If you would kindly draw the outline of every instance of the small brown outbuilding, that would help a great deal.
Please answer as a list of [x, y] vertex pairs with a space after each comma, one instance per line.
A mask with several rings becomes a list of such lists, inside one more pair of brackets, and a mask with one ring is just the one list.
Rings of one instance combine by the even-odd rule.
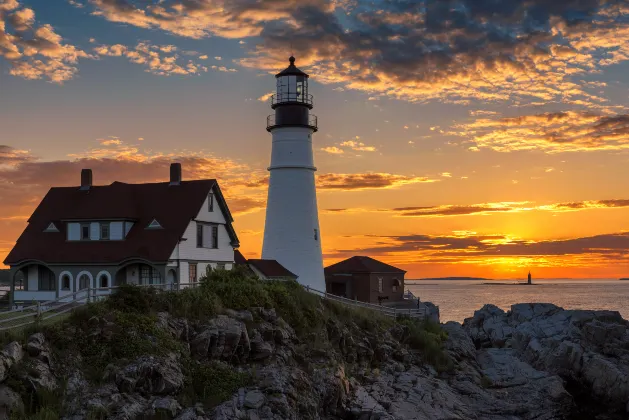
[[403, 300], [404, 288], [404, 278], [406, 271], [384, 263], [366, 256], [355, 256], [348, 259], [329, 266], [325, 268], [326, 291], [332, 294], [360, 301], [378, 304]]

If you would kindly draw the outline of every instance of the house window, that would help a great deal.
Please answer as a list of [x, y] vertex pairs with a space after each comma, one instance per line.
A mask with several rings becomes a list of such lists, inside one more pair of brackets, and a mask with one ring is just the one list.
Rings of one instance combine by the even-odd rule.
[[102, 222], [100, 226], [101, 236], [101, 240], [109, 240], [110, 238], [110, 223], [108, 222]]
[[82, 224], [81, 225], [81, 240], [89, 240], [90, 238], [90, 224], [86, 223]]
[[398, 291], [398, 287], [400, 284], [399, 280], [396, 278], [393, 279], [392, 290], [393, 292], [397, 292]]
[[101, 288], [105, 288], [109, 287], [109, 279], [107, 275], [106, 274], [102, 274], [99, 279], [99, 284]]
[[196, 283], [197, 281], [197, 264], [190, 263], [189, 266], [189, 282], [192, 283]]
[[225, 270], [225, 263], [217, 263], [217, 264], [216, 268], [220, 270]]
[[87, 289], [89, 286], [89, 276], [88, 278], [87, 274], [83, 274], [79, 279], [79, 290]]
[[212, 248], [216, 249], [217, 247], [218, 249], [218, 227], [217, 225], [213, 225], [212, 228]]
[[208, 210], [209, 212], [213, 212], [214, 206], [214, 194], [212, 193], [211, 192], [208, 196]]
[[378, 292], [381, 293], [383, 292], [383, 279], [384, 278], [380, 277], [378, 279]]
[[44, 267], [39, 266], [38, 271], [38, 290], [45, 291], [52, 291], [56, 289], [55, 281], [55, 277], [54, 273], [50, 270]]
[[199, 223], [197, 223], [197, 248], [199, 248], [203, 247], [203, 225]]
[[69, 275], [66, 274], [62, 276], [61, 283], [62, 290], [70, 290], [70, 285], [71, 281]]
[[142, 285], [151, 284], [151, 278], [152, 280], [151, 271], [151, 267], [147, 265], [142, 265], [140, 268], [140, 284]]

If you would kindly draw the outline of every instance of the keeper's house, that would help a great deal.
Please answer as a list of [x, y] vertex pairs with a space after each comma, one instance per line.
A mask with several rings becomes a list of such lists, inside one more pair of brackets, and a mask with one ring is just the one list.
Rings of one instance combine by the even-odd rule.
[[135, 184], [117, 182], [104, 186], [92, 186], [92, 171], [86, 168], [81, 172], [81, 187], [52, 187], [29, 219], [26, 228], [4, 262], [9, 268], [13, 302], [47, 301], [86, 289], [128, 284], [171, 284], [196, 282], [205, 272], [207, 267], [231, 269], [234, 263], [234, 250], [240, 244], [232, 225], [233, 219], [216, 180], [182, 181], [180, 164], [174, 162], [170, 168], [170, 182]]

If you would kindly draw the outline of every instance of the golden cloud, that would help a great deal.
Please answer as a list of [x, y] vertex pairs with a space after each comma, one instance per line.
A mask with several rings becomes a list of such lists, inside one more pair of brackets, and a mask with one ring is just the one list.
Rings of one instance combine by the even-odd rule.
[[0, 56], [8, 60], [10, 65], [9, 74], [31, 80], [46, 78], [55, 83], [62, 83], [72, 78], [78, 70], [77, 66], [79, 59], [95, 57], [72, 45], [63, 42], [63, 38], [57, 34], [51, 25], [45, 24], [35, 28], [35, 14], [33, 10], [22, 6], [15, 0], [3, 0], [0, 4]]
[[451, 134], [467, 138], [475, 143], [474, 148], [486, 148], [501, 152], [524, 150], [541, 150], [548, 153], [601, 150], [621, 150], [629, 148], [629, 114], [615, 115], [602, 115], [590, 112], [565, 111], [522, 116], [509, 118], [484, 118], [455, 126]]

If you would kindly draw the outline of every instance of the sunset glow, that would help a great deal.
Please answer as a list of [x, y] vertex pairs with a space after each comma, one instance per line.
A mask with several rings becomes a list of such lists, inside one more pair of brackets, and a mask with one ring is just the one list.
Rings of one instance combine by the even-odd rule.
[[265, 117], [272, 112], [267, 99], [276, 86], [273, 74], [285, 67], [292, 52], [301, 70], [308, 71], [320, 130], [313, 136], [323, 251], [326, 265], [354, 255], [368, 255], [409, 271], [406, 277], [475, 276], [498, 278], [550, 277], [629, 278], [629, 7], [624, 1], [457, 1], [458, 7], [446, 7], [438, 0], [400, 2], [325, 0], [254, 1], [250, 0], [149, 1], [129, 0], [0, 0], [0, 254], [3, 260], [49, 187], [78, 185], [81, 168], [92, 168], [95, 183], [167, 181], [171, 161], [182, 162], [184, 179], [217, 178], [227, 198], [245, 257], [259, 256], [262, 247], [271, 139], [265, 128]]

